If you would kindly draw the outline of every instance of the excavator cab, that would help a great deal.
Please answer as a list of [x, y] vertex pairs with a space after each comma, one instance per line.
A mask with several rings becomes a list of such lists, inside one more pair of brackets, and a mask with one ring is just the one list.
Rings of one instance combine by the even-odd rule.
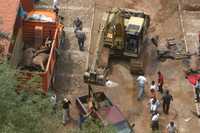
[[107, 21], [107, 24], [105, 28], [104, 35], [104, 46], [111, 48], [114, 52], [111, 52], [112, 55], [121, 55], [121, 54], [128, 57], [138, 58], [139, 57], [143, 47], [144, 37], [146, 34], [147, 30], [149, 26], [150, 20], [149, 16], [145, 14], [142, 12], [136, 12], [129, 10], [117, 9], [115, 9], [110, 12], [109, 13]]
[[110, 57], [129, 57], [126, 59], [130, 59], [130, 70], [132, 74], [144, 73], [144, 63], [143, 58], [145, 53], [143, 51], [143, 46], [148, 27], [149, 27], [150, 21], [149, 15], [148, 15], [143, 12], [136, 11], [129, 9], [114, 8], [103, 14], [102, 21], [98, 33], [97, 46], [95, 50], [95, 54], [92, 58], [92, 64], [88, 68], [84, 75], [84, 82], [89, 83], [101, 85], [105, 85], [110, 66], [109, 65], [109, 61]]
[[125, 47], [124, 52], [123, 54], [127, 56], [134, 57], [139, 57], [140, 52], [142, 47], [143, 41], [142, 43], [143, 39], [143, 31], [145, 30], [143, 30], [145, 19], [143, 17], [137, 16], [132, 16], [128, 18], [127, 18], [123, 21], [125, 21], [125, 32], [126, 36], [125, 41]]
[[137, 36], [129, 34], [127, 34], [127, 38], [125, 44], [125, 46], [124, 55], [137, 57], [139, 54], [139, 49], [140, 49], [139, 45], [139, 41]]

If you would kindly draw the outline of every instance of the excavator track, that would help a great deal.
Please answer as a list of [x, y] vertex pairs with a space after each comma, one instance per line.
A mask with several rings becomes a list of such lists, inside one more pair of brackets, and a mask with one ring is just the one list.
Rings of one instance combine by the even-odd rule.
[[[143, 53], [142, 49], [143, 45], [144, 37], [149, 24], [148, 15], [144, 14], [143, 12], [139, 12], [128, 9], [115, 9], [109, 10], [102, 8], [94, 8], [94, 16], [92, 29], [91, 33], [92, 37], [90, 43], [89, 55], [86, 67], [86, 71], [84, 74], [84, 79], [85, 83], [100, 85], [105, 85], [109, 71], [109, 60], [112, 57], [124, 57], [125, 60], [130, 59], [130, 70], [132, 74], [144, 74], [144, 68]], [[139, 33], [132, 32], [136, 30]]]

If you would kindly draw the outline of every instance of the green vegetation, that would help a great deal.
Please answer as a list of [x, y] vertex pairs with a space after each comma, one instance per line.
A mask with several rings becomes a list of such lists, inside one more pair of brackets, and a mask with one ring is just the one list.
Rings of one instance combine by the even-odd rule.
[[83, 131], [87, 131], [91, 133], [115, 133], [115, 128], [111, 125], [106, 126], [108, 127], [103, 127], [101, 123], [99, 122], [101, 121], [94, 120], [91, 118], [87, 120], [86, 121], [83, 125]]
[[116, 132], [115, 128], [111, 125], [106, 126], [108, 127], [103, 127], [100, 121], [94, 119], [90, 117], [87, 119], [86, 120], [82, 126], [82, 129], [81, 130], [76, 128], [74, 129], [66, 129], [66, 132], [69, 133], [67, 132], [72, 133], [116, 133]]
[[7, 63], [4, 63], [0, 65], [0, 117], [0, 133], [46, 133], [46, 131], [51, 132], [55, 131], [56, 127], [55, 126], [51, 126], [46, 122], [45, 121], [47, 118], [53, 122], [54, 118], [51, 115], [51, 105], [49, 99], [45, 96], [41, 94], [32, 94], [21, 90], [20, 95], [16, 93], [17, 82], [18, 84], [16, 77], [17, 72], [10, 67]]
[[101, 123], [92, 119], [87, 119], [83, 125], [83, 129], [79, 131], [79, 128], [71, 129], [62, 126], [61, 121], [62, 123], [62, 108], [60, 105], [57, 114], [52, 115], [52, 107], [48, 96], [46, 96], [40, 93], [33, 93], [21, 90], [20, 93], [15, 92], [18, 85], [17, 76], [18, 72], [11, 68], [8, 63], [0, 64], [0, 133], [67, 133], [105, 133], [103, 132], [109, 133], [113, 133], [114, 129], [110, 126], [104, 128], [99, 124]]

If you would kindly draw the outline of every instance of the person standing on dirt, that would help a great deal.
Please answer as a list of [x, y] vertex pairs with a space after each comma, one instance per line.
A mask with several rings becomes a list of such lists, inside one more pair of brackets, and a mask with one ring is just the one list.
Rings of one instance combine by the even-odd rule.
[[63, 103], [63, 125], [66, 125], [67, 123], [70, 119], [70, 107], [71, 101], [66, 98], [64, 98]]
[[194, 89], [195, 87], [195, 92], [196, 96], [195, 100], [198, 102], [200, 102], [200, 96], [199, 98], [200, 90], [200, 79], [198, 79], [198, 81], [196, 83]]
[[154, 112], [158, 112], [158, 109], [160, 105], [159, 99], [158, 101], [156, 98], [151, 98], [149, 102], [150, 106], [150, 111], [153, 115]]
[[172, 96], [169, 92], [169, 90], [166, 90], [166, 91], [162, 98], [163, 102], [163, 111], [166, 115], [167, 114], [169, 113], [170, 104], [172, 100], [173, 102], [173, 97]]
[[77, 38], [80, 51], [84, 51], [84, 43], [86, 39], [86, 36], [84, 32], [80, 30], [77, 30], [75, 33]]
[[155, 112], [152, 114], [151, 123], [151, 127], [153, 132], [159, 130], [159, 113]]
[[53, 9], [53, 10], [55, 13], [58, 18], [59, 9], [56, 5]]
[[150, 95], [151, 98], [156, 98], [156, 93], [157, 87], [154, 80], [153, 82], [152, 80], [150, 87], [150, 93], [151, 97]]
[[53, 113], [56, 113], [57, 107], [57, 98], [55, 93], [51, 98], [51, 101], [53, 105]]
[[78, 16], [73, 22], [74, 32], [76, 33], [77, 30], [82, 30], [82, 22]]
[[167, 128], [167, 133], [178, 133], [178, 131], [175, 123], [173, 122], [175, 121], [169, 121], [171, 122], [167, 125], [166, 130]]
[[139, 91], [138, 95], [137, 100], [141, 100], [144, 95], [144, 92], [145, 84], [147, 81], [146, 77], [143, 76], [145, 75], [140, 75], [137, 79], [139, 90]]
[[160, 71], [156, 74], [158, 74], [158, 88], [161, 94], [163, 93], [163, 89], [164, 79], [163, 75]]
[[53, 8], [54, 10], [57, 6], [58, 7], [59, 2], [57, 1], [59, 0], [53, 0], [53, 6], [52, 4]]

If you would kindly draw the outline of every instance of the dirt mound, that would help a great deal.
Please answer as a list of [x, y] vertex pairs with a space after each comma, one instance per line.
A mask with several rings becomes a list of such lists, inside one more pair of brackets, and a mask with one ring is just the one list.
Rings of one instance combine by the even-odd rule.
[[113, 65], [113, 69], [115, 69], [117, 73], [118, 70], [120, 77], [120, 79], [126, 82], [125, 85], [127, 88], [133, 88], [133, 78], [130, 72], [130, 70], [129, 70], [125, 67], [122, 65], [118, 64], [114, 66]]

